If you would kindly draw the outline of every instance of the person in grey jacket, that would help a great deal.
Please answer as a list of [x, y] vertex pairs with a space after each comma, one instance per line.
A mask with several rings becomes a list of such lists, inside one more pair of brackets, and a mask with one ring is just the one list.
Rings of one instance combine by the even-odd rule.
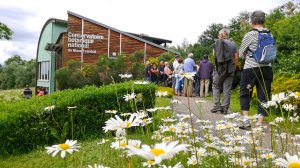
[[[242, 73], [240, 89], [240, 103], [241, 109], [245, 117], [249, 115], [250, 101], [251, 100], [253, 87], [256, 86], [258, 102], [258, 111], [259, 117], [256, 125], [262, 125], [264, 121], [264, 117], [268, 115], [267, 111], [260, 104], [269, 100], [270, 100], [271, 88], [271, 83], [273, 79], [273, 73], [271, 63], [267, 64], [261, 64], [255, 61], [255, 60], [252, 56], [252, 51], [255, 51], [258, 45], [258, 37], [259, 33], [258, 31], [267, 30], [264, 26], [265, 20], [265, 12], [257, 10], [253, 12], [250, 18], [250, 25], [252, 29], [256, 29], [257, 31], [251, 31], [246, 34], [243, 39], [239, 50], [239, 54], [240, 58], [245, 59], [244, 67]], [[250, 122], [249, 122], [244, 125], [239, 128], [246, 129], [250, 128]]]
[[[237, 49], [235, 43], [230, 40], [229, 41], [229, 37], [230, 31], [227, 29], [223, 29], [219, 31], [219, 35], [214, 45], [215, 69], [214, 67], [213, 76], [213, 82], [212, 86], [213, 90], [213, 96], [214, 106], [211, 110], [212, 113], [221, 112], [219, 113], [227, 114], [230, 104], [231, 88], [233, 79], [234, 71], [234, 58], [237, 52]], [[222, 105], [220, 101], [221, 90], [223, 90], [223, 94]]]

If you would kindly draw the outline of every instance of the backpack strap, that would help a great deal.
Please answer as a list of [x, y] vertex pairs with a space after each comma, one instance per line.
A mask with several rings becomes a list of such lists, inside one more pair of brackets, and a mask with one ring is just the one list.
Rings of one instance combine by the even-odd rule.
[[250, 31], [257, 31], [259, 33], [270, 33], [270, 31], [268, 30], [263, 30], [261, 31], [257, 29], [253, 29]]

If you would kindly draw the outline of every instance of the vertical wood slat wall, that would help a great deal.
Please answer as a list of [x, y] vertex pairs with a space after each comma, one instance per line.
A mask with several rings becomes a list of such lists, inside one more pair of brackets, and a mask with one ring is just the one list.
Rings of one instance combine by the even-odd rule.
[[[162, 53], [167, 52], [167, 50], [162, 49], [152, 45], [128, 36], [94, 23], [90, 22], [87, 20], [82, 21], [82, 18], [79, 18], [70, 14], [68, 16], [68, 32], [76, 33], [81, 34], [97, 34], [105, 37], [101, 40], [97, 40], [92, 44], [90, 44], [88, 50], [96, 50], [96, 53], [83, 53], [83, 63], [88, 64], [95, 64], [97, 60], [98, 56], [116, 53], [116, 54], [123, 53], [126, 57], [126, 61], [129, 67], [130, 65], [130, 61], [128, 57], [131, 54], [137, 51], [144, 51], [145, 55], [144, 61], [148, 60], [151, 57], [158, 57]], [[68, 33], [64, 33], [63, 38], [64, 38], [63, 53], [63, 66], [66, 66], [68, 61], [72, 60], [81, 61], [81, 53], [72, 52], [68, 52]]]

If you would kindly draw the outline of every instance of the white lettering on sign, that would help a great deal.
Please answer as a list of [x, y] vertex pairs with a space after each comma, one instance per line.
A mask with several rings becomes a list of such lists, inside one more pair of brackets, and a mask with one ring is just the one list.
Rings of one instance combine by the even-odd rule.
[[[91, 46], [89, 45], [95, 43], [95, 40], [103, 40], [104, 38], [104, 37], [98, 34], [82, 34], [70, 32], [68, 32], [68, 52], [78, 52], [89, 53], [93, 54], [96, 53], [96, 50], [86, 50]], [[79, 48], [81, 49], [76, 49]]]

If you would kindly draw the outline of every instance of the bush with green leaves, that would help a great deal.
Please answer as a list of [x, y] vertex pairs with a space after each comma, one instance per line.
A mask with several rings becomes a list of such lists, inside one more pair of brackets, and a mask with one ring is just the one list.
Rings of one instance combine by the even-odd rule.
[[[66, 139], [75, 139], [82, 140], [95, 137], [99, 137], [103, 132], [102, 128], [106, 120], [112, 116], [105, 113], [105, 110], [116, 110], [121, 113], [134, 111], [132, 104], [136, 105], [138, 109], [152, 108], [155, 104], [155, 93], [156, 87], [154, 84], [140, 85], [133, 84], [132, 82], [121, 83], [108, 85], [101, 87], [91, 86], [81, 89], [65, 90], [41, 97], [34, 97], [31, 99], [26, 99], [1, 104], [0, 111], [0, 155], [22, 153], [30, 151], [33, 149], [46, 144], [52, 144], [64, 141]], [[133, 92], [138, 95], [140, 101], [133, 103], [126, 102], [122, 97]], [[56, 107], [52, 110], [45, 110], [45, 108], [53, 105]], [[73, 107], [76, 106], [76, 108], [68, 110], [68, 107]]]

